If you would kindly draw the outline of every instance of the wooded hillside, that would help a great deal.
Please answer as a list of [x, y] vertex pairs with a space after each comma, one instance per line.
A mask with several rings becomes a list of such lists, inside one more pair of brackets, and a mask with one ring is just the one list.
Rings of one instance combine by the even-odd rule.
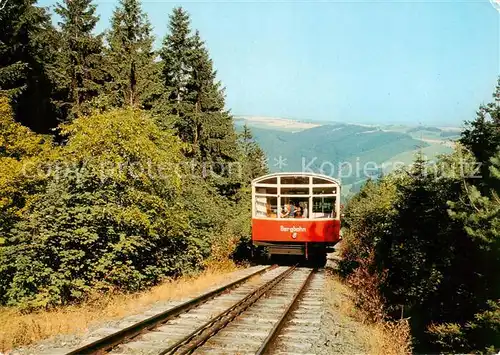
[[85, 299], [90, 293], [107, 290], [134, 291], [156, 284], [166, 277], [189, 273], [204, 267], [207, 261], [231, 257], [237, 248], [240, 253], [249, 237], [250, 223], [249, 182], [267, 170], [261, 165], [263, 154], [247, 128], [241, 135], [235, 132], [232, 118], [224, 105], [224, 89], [218, 81], [211, 58], [199, 32], [192, 30], [189, 15], [181, 8], [175, 8], [168, 20], [169, 30], [159, 51], [153, 47], [154, 37], [151, 25], [138, 0], [120, 0], [105, 33], [96, 34], [96, 6], [89, 0], [63, 0], [54, 9], [60, 18], [57, 28], [53, 27], [49, 13], [30, 0], [7, 1], [0, 17], [0, 304], [30, 308], [49, 307]]
[[369, 313], [372, 319], [409, 317], [415, 341], [415, 351], [425, 353], [498, 353], [500, 346], [500, 212], [500, 79], [492, 102], [479, 108], [476, 119], [468, 122], [461, 136], [460, 144], [453, 154], [444, 156], [434, 165], [430, 165], [418, 155], [412, 167], [388, 175], [377, 181], [369, 181], [347, 205], [344, 222], [345, 230], [342, 270], [348, 281], [358, 292], [358, 305]]

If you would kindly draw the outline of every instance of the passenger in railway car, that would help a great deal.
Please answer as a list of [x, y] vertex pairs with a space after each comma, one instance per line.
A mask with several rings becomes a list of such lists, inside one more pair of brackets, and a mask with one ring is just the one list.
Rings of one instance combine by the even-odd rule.
[[289, 204], [289, 210], [290, 212], [288, 218], [294, 218], [297, 211], [297, 210], [293, 201], [290, 201]]
[[266, 213], [267, 217], [274, 218], [278, 217], [277, 216], [277, 214], [273, 212], [271, 204], [268, 201], [266, 204]]
[[299, 202], [298, 201], [295, 205], [295, 218], [303, 218], [303, 209]]
[[289, 215], [289, 211], [288, 206], [289, 205], [285, 204], [283, 206], [282, 204], [280, 216], [281, 218], [285, 218]]
[[292, 201], [289, 201], [288, 203], [284, 205], [284, 209], [281, 215], [281, 218], [293, 218], [294, 214], [294, 206]]
[[303, 202], [302, 210], [302, 214], [303, 218], [308, 218], [308, 206], [306, 202]]
[[267, 217], [271, 217], [272, 212], [270, 203], [268, 202], [266, 202], [266, 213]]

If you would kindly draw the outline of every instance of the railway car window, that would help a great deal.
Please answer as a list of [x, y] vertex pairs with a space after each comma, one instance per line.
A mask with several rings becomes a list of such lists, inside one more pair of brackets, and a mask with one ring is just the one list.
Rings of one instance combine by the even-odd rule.
[[313, 194], [315, 195], [332, 194], [336, 194], [337, 192], [337, 188], [332, 186], [333, 187], [313, 187]]
[[255, 217], [260, 218], [277, 218], [277, 208], [278, 210], [277, 201], [277, 197], [273, 196], [263, 196], [255, 195]]
[[312, 218], [336, 218], [335, 208], [336, 210], [336, 197], [313, 197]]
[[292, 197], [294, 198], [286, 197], [281, 197], [281, 209], [280, 218], [308, 218], [308, 210], [309, 212], [308, 203], [308, 197]]
[[324, 178], [313, 177], [313, 184], [332, 184], [332, 181], [330, 180], [322, 179]]
[[305, 176], [282, 176], [280, 181], [282, 185], [308, 185], [309, 183], [309, 177]]
[[295, 187], [291, 188], [285, 187], [281, 187], [281, 195], [308, 195], [309, 193], [309, 187]]
[[256, 194], [272, 194], [277, 195], [277, 187], [262, 187], [256, 186], [255, 190]]
[[271, 177], [273, 178], [268, 178], [264, 180], [258, 182], [261, 184], [277, 184], [277, 177]]

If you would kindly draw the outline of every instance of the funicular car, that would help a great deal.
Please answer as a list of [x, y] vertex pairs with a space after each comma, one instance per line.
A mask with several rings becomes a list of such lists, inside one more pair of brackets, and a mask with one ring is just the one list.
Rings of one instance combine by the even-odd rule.
[[340, 239], [340, 184], [337, 180], [325, 175], [310, 173], [276, 173], [259, 177], [252, 181], [252, 240], [255, 247], [266, 247], [270, 255], [303, 255], [305, 259], [320, 265], [326, 263], [326, 255]]

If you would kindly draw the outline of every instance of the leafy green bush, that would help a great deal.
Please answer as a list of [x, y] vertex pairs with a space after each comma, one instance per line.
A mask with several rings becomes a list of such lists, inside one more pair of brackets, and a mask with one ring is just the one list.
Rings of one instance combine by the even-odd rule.
[[487, 354], [496, 354], [500, 346], [500, 300], [493, 301], [491, 300], [487, 302], [487, 308], [473, 316], [475, 318], [466, 324], [469, 334], [469, 340], [473, 345], [473, 349], [478, 349]]
[[500, 346], [500, 301], [488, 301], [486, 309], [480, 312], [475, 314], [473, 318], [464, 324], [451, 323], [431, 324], [428, 328], [429, 342], [433, 344], [442, 351], [447, 352], [465, 352], [475, 348], [476, 352], [484, 354], [496, 354], [497, 350]]
[[438, 347], [443, 351], [449, 353], [449, 352], [464, 351], [468, 348], [467, 343], [466, 335], [461, 325], [456, 323], [445, 323], [441, 324], [432, 324], [429, 326], [427, 331], [431, 339], [430, 341]]
[[144, 112], [129, 110], [118, 110], [103, 114], [80, 118], [63, 128], [63, 133], [67, 135], [67, 145], [55, 149], [49, 161], [37, 167], [49, 174], [45, 190], [34, 194], [23, 210], [22, 217], [15, 225], [12, 236], [2, 248], [0, 273], [4, 282], [3, 302], [34, 307], [57, 305], [84, 298], [91, 289], [106, 289], [137, 290], [155, 283], [164, 277], [194, 270], [208, 252], [210, 230], [196, 234], [192, 230], [204, 229], [202, 225], [189, 226], [193, 221], [182, 202], [180, 180], [175, 168], [180, 161], [180, 144], [174, 136], [159, 129]]
[[[25, 6], [6, 6], [4, 18], [6, 26], [20, 30], [12, 36], [5, 64], [1, 69], [2, 95], [8, 94], [16, 109], [14, 119], [8, 100], [0, 96], [0, 304], [19, 305], [28, 308], [48, 307], [85, 299], [89, 293], [101, 290], [135, 291], [157, 283], [164, 278], [197, 271], [207, 265], [207, 261], [228, 260], [241, 239], [248, 240], [250, 234], [249, 183], [253, 176], [261, 175], [263, 154], [248, 131], [239, 140], [224, 102], [224, 89], [217, 79], [212, 60], [198, 31], [192, 31], [188, 13], [181, 8], [174, 9], [169, 21], [169, 29], [160, 51], [153, 50], [154, 39], [147, 17], [137, 0], [127, 0], [119, 4], [113, 16], [106, 50], [101, 45], [102, 36], [93, 32], [97, 19], [93, 4], [63, 1], [56, 10], [62, 17], [58, 30], [50, 27], [50, 18], [43, 10], [30, 3]], [[16, 120], [44, 132], [52, 132], [55, 140], [33, 133]], [[33, 50], [31, 40], [26, 43], [23, 33], [29, 33], [43, 53]], [[72, 25], [80, 20], [87, 24], [81, 28]], [[35, 70], [21, 73], [35, 62]], [[32, 103], [26, 107], [18, 105], [20, 101]], [[56, 127], [55, 121], [70, 123]], [[81, 70], [73, 70], [75, 60]], [[38, 115], [26, 117], [28, 111]]]
[[10, 230], [19, 218], [20, 211], [24, 206], [26, 201], [33, 192], [37, 190], [45, 177], [34, 173], [34, 168], [47, 154], [51, 150], [50, 138], [35, 134], [25, 127], [14, 121], [13, 114], [7, 98], [0, 96], [0, 244], [8, 238], [10, 234]]
[[365, 184], [360, 192], [350, 200], [345, 209], [345, 215], [342, 221], [344, 229], [341, 253], [342, 257], [339, 267], [342, 274], [346, 275], [354, 271], [362, 259], [368, 258], [378, 243], [389, 231], [394, 213], [393, 203], [396, 195], [396, 186], [394, 177], [386, 177], [376, 182], [371, 180]]
[[498, 330], [495, 321], [495, 310], [488, 311], [485, 305], [499, 297], [498, 267], [499, 255], [497, 231], [499, 205], [496, 201], [496, 194], [491, 192], [491, 197], [483, 197], [468, 181], [475, 165], [472, 156], [459, 147], [454, 154], [442, 157], [436, 166], [432, 167], [418, 157], [411, 169], [385, 177], [379, 181], [368, 183], [355, 198], [350, 201], [345, 212], [345, 244], [342, 251], [345, 258], [341, 264], [348, 280], [357, 292], [358, 305], [376, 318], [380, 316], [380, 299], [384, 303], [382, 308], [386, 315], [398, 318], [402, 315], [409, 317], [417, 351], [431, 352], [481, 351], [489, 346], [497, 347]]

